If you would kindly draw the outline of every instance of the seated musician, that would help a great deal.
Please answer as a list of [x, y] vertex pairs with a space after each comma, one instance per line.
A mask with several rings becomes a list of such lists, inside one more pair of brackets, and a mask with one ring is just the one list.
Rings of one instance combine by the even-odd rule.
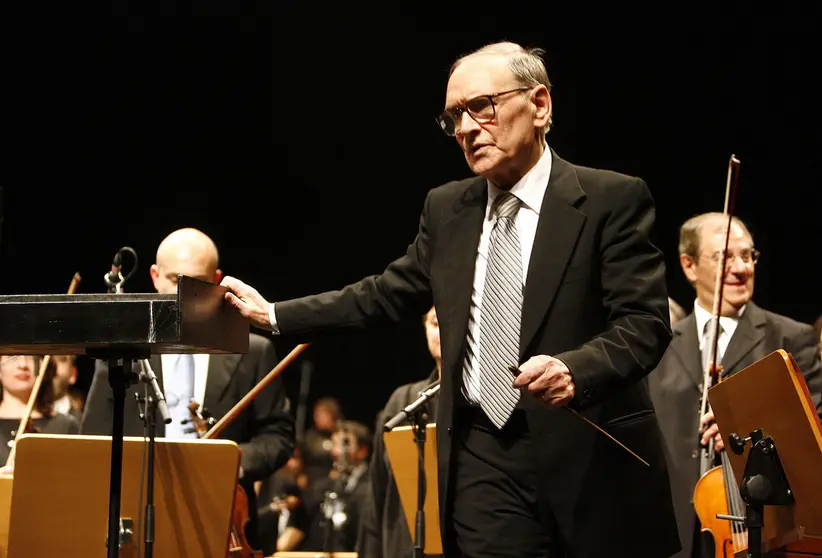
[[[390, 396], [384, 408], [377, 416], [376, 429], [373, 444], [373, 454], [369, 470], [371, 493], [363, 511], [360, 531], [357, 543], [358, 558], [391, 558], [395, 556], [413, 556], [414, 544], [383, 442], [383, 431], [385, 423], [419, 397], [421, 392], [433, 382], [440, 379], [442, 362], [438, 321], [435, 309], [432, 307], [423, 319], [428, 349], [434, 361], [434, 366], [428, 377], [424, 380], [400, 386]], [[435, 396], [426, 402], [426, 412], [429, 423], [436, 422], [439, 397]], [[430, 558], [436, 555], [426, 553]]]
[[308, 514], [311, 522], [307, 539], [302, 545], [306, 551], [351, 552], [355, 551], [361, 520], [363, 507], [370, 494], [368, 479], [369, 460], [371, 452], [372, 434], [369, 428], [360, 422], [343, 419], [332, 436], [332, 456], [334, 460], [334, 469], [324, 478], [316, 481], [305, 495]]
[[[0, 359], [0, 461], [5, 465], [0, 474], [13, 474], [13, 463], [7, 463], [17, 432], [20, 422], [24, 415], [35, 384], [36, 377], [42, 362], [40, 357], [28, 355], [2, 355]], [[54, 396], [52, 380], [55, 373], [55, 363], [51, 359], [37, 395], [31, 415], [32, 431], [50, 434], [76, 434], [79, 430], [78, 421], [72, 416], [54, 412], [53, 406]]]
[[[248, 354], [151, 355], [150, 362], [165, 396], [173, 421], [167, 425], [157, 420], [156, 436], [170, 438], [197, 438], [196, 432], [190, 421], [192, 399], [204, 414], [219, 420], [272, 370], [279, 360], [270, 339], [250, 332]], [[237, 442], [242, 450], [239, 480], [248, 493], [249, 509], [249, 522], [246, 526], [246, 539], [255, 548], [257, 505], [252, 483], [266, 478], [286, 463], [294, 450], [294, 421], [290, 413], [282, 379], [278, 377], [257, 395], [248, 406], [229, 423], [219, 437]], [[177, 293], [177, 274], [218, 283], [222, 278], [217, 248], [211, 239], [199, 230], [187, 228], [173, 232], [161, 242], [150, 272], [155, 289], [162, 294]], [[106, 364], [98, 360], [87, 400], [80, 431], [85, 434], [110, 435], [112, 427], [113, 399]], [[129, 387], [125, 401], [124, 434], [128, 436], [142, 436], [145, 432], [134, 393], [143, 393], [143, 385]]]
[[311, 521], [305, 496], [308, 486], [307, 477], [302, 459], [302, 453], [299, 443], [293, 455], [286, 465], [259, 485], [258, 497], [260, 504], [259, 510], [258, 539], [262, 551], [268, 556], [277, 552], [306, 550], [305, 544]]
[[[657, 369], [648, 376], [651, 395], [665, 442], [676, 515], [683, 550], [676, 557], [714, 557], [709, 538], [707, 548], [692, 502], [695, 487], [700, 475], [700, 447], [709, 443], [718, 431], [715, 424], [708, 428], [713, 419], [712, 413], [699, 418], [703, 379], [709, 352], [706, 327], [712, 316], [718, 257], [725, 246], [728, 217], [717, 212], [692, 217], [681, 226], [679, 244], [680, 263], [686, 277], [695, 290], [694, 311], [673, 326], [673, 338]], [[726, 273], [720, 310], [717, 362], [721, 367], [720, 378], [726, 378], [778, 349], [783, 349], [792, 354], [805, 377], [815, 405], [819, 408], [822, 377], [818, 341], [812, 327], [763, 309], [753, 302], [754, 277], [759, 255], [750, 232], [741, 220], [734, 217], [728, 242]], [[723, 451], [721, 439], [716, 435], [716, 450]], [[704, 432], [696, 431], [701, 418]]]

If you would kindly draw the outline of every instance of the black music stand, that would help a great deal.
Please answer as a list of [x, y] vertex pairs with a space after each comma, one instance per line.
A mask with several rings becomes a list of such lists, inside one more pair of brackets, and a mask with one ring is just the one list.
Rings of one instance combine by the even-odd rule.
[[228, 289], [219, 285], [179, 275], [177, 295], [128, 293], [124, 294], [22, 295], [0, 296], [0, 354], [83, 354], [108, 362], [110, 384], [114, 400], [112, 432], [107, 558], [118, 557], [120, 533], [120, 513], [125, 396], [127, 389], [139, 379], [132, 369], [132, 362], [149, 358], [150, 354], [211, 353], [246, 354], [249, 346], [249, 323], [224, 301]]

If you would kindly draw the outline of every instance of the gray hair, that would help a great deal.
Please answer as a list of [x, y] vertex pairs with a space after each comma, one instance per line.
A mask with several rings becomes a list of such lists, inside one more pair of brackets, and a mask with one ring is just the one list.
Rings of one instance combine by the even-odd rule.
[[[518, 44], [511, 42], [499, 42], [484, 46], [459, 58], [452, 64], [449, 74], [449, 79], [453, 73], [466, 59], [478, 55], [500, 55], [508, 57], [508, 67], [514, 76], [517, 82], [523, 86], [531, 86], [544, 85], [550, 94], [552, 86], [548, 76], [544, 61], [545, 51], [539, 48], [525, 48]], [[543, 135], [548, 133], [552, 125], [552, 113], [547, 124], [541, 131]]]
[[[717, 212], [710, 212], [695, 216], [687, 220], [680, 228], [679, 242], [678, 249], [680, 255], [687, 255], [693, 258], [697, 257], [699, 253], [701, 236], [703, 227], [709, 223], [716, 223], [718, 230], [725, 230], [728, 218], [725, 214]], [[746, 225], [739, 219], [734, 216], [732, 222], [741, 227], [746, 234], [753, 240], [753, 237]]]

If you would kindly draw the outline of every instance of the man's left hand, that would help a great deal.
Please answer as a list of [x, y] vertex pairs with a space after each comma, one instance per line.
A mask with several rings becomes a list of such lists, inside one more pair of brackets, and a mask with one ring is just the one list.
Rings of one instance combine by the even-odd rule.
[[719, 432], [718, 426], [714, 421], [714, 413], [710, 410], [700, 419], [702, 437], [700, 442], [702, 446], [706, 446], [713, 440], [715, 452], [720, 453], [724, 448], [724, 443]]
[[575, 394], [575, 386], [569, 370], [563, 362], [553, 357], [546, 355], [539, 355], [531, 358], [519, 367], [520, 372], [512, 384], [514, 388], [521, 389], [530, 393], [546, 405], [553, 407], [565, 406], [572, 400]]

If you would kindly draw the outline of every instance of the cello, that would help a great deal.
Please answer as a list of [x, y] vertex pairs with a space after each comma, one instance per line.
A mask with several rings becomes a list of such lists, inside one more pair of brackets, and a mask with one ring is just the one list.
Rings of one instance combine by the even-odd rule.
[[[716, 458], [714, 443], [712, 439], [705, 447], [700, 447], [700, 477], [694, 489], [693, 506], [701, 524], [702, 537], [712, 537], [715, 558], [733, 558], [736, 553], [748, 549], [747, 528], [742, 524], [722, 517], [730, 516], [744, 517], [745, 507], [726, 452], [720, 452], [720, 464], [715, 466]], [[727, 273], [727, 253], [733, 217], [733, 205], [738, 178], [740, 161], [732, 154], [729, 162], [723, 215], [727, 217], [724, 248], [717, 259], [717, 265], [712, 312], [706, 344], [709, 351], [703, 377], [701, 402], [698, 420], [698, 432], [702, 417], [708, 412], [708, 389], [720, 381], [721, 366], [717, 362], [719, 323], [725, 278]]]
[[[200, 410], [198, 402], [194, 401], [189, 405], [190, 421], [194, 426], [199, 439], [214, 439], [224, 430], [227, 425], [239, 415], [263, 389], [279, 375], [301, 352], [307, 348], [309, 344], [302, 344], [297, 346], [282, 360], [218, 421], [214, 422], [212, 418], [205, 415], [205, 410]], [[245, 527], [249, 520], [249, 509], [248, 498], [244, 488], [238, 483], [235, 488], [235, 496], [233, 506], [229, 544], [227, 552], [227, 558], [264, 558], [264, 553], [251, 547], [245, 535]]]

